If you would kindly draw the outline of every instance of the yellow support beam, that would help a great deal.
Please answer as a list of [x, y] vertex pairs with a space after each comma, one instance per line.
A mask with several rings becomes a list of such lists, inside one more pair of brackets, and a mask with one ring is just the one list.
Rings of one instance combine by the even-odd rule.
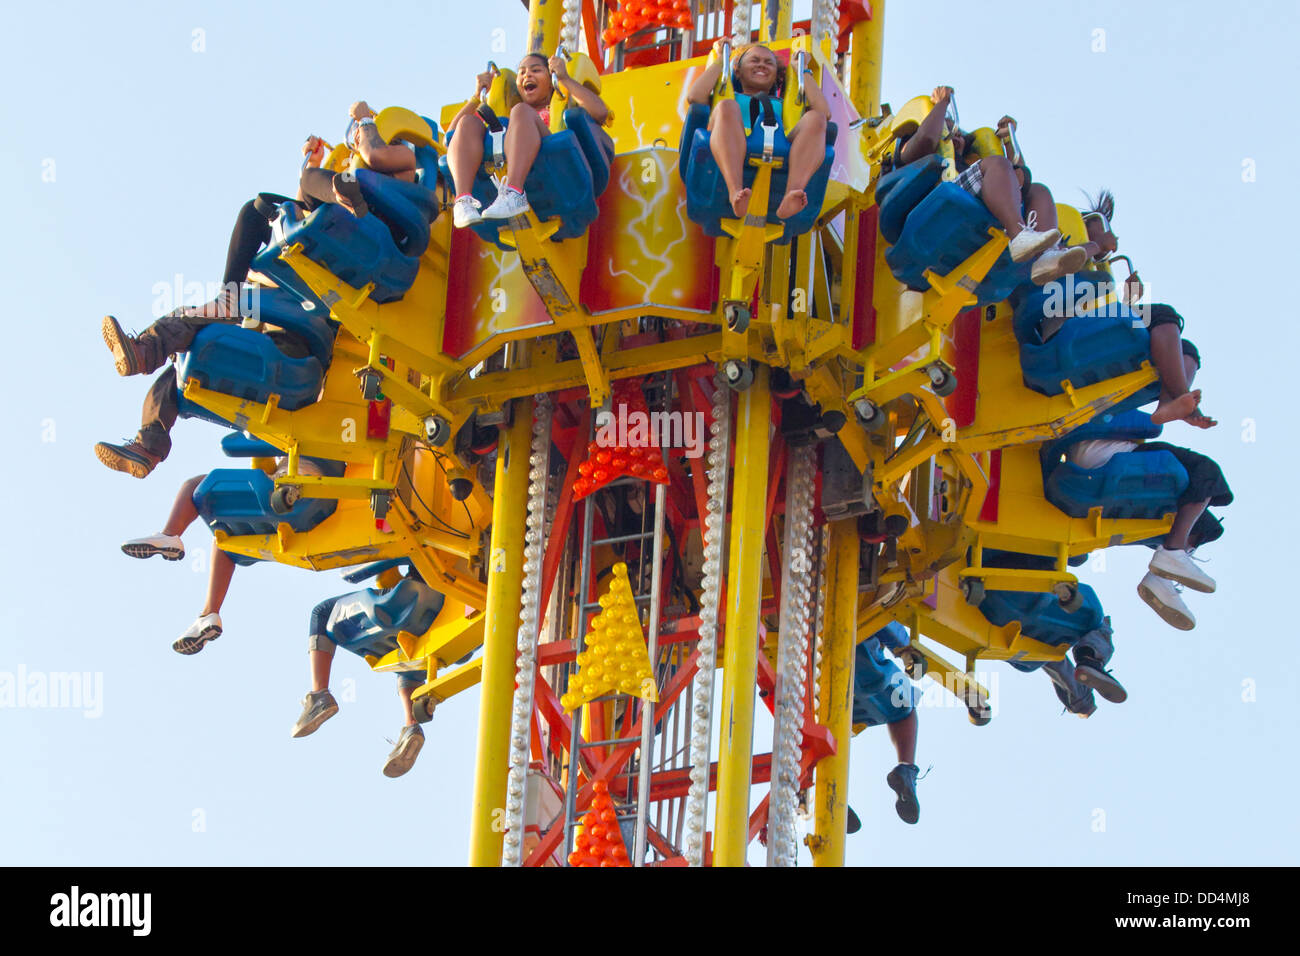
[[529, 5], [528, 34], [527, 53], [541, 52], [548, 57], [554, 55], [558, 48], [563, 7], [562, 0], [530, 0]]
[[725, 623], [724, 674], [721, 705], [722, 729], [718, 766], [714, 859], [715, 866], [744, 866], [746, 861], [757, 667], [759, 613], [762, 585], [771, 400], [768, 367], [759, 365], [752, 384], [740, 397], [737, 411], [734, 478], [727, 577], [727, 607]]
[[821, 698], [818, 702], [818, 721], [830, 730], [836, 743], [836, 752], [821, 759], [816, 766], [815, 812], [815, 832], [807, 839], [815, 867], [838, 867], [844, 864], [854, 668], [857, 614], [859, 563], [859, 541], [856, 530], [856, 519], [844, 519], [830, 525], [826, 575], [826, 603], [822, 639], [822, 665]]
[[531, 417], [528, 403], [516, 402], [513, 424], [503, 432], [498, 451], [494, 489], [484, 642], [482, 685], [470, 841], [470, 866], [500, 866], [504, 833], [493, 826], [498, 810], [504, 808], [508, 766], [503, 756], [508, 752], [515, 669], [515, 654], [522, 588], [524, 537], [528, 480]]
[[853, 27], [851, 37], [851, 53], [850, 100], [861, 116], [870, 117], [880, 113], [880, 97], [883, 56], [883, 35], [886, 0], [871, 0], [871, 19], [857, 22]]
[[792, 31], [792, 0], [764, 0], [764, 10], [760, 25], [760, 37], [762, 42], [767, 43], [790, 39]]

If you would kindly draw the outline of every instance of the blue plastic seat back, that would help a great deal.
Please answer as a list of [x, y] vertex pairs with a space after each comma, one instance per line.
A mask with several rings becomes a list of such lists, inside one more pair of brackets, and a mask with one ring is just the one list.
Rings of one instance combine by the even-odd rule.
[[1098, 468], [1084, 469], [1068, 461], [1069, 448], [1081, 441], [1098, 440], [1141, 442], [1159, 437], [1162, 428], [1152, 423], [1149, 414], [1138, 411], [1102, 412], [1084, 425], [1053, 441], [1044, 443], [1040, 451], [1045, 498], [1071, 517], [1085, 517], [1094, 507], [1100, 507], [1104, 518], [1157, 519], [1176, 510], [1178, 498], [1187, 487], [1187, 472], [1172, 453], [1161, 450], [1146, 452], [1119, 452]]
[[315, 402], [320, 393], [324, 372], [320, 361], [313, 354], [303, 358], [290, 358], [280, 351], [271, 338], [260, 332], [223, 324], [207, 326], [196, 335], [190, 348], [176, 363], [179, 398], [179, 414], [183, 417], [194, 417], [233, 427], [230, 423], [185, 398], [183, 392], [186, 381], [195, 377], [204, 388], [263, 404], [274, 394], [279, 396], [279, 407], [291, 412]]
[[289, 289], [266, 287], [257, 287], [254, 293], [253, 309], [245, 310], [245, 314], [251, 314], [255, 309], [256, 317], [262, 322], [277, 326], [296, 335], [321, 364], [322, 368], [327, 370], [332, 360], [334, 341], [337, 333], [338, 323], [330, 317], [327, 309], [312, 302], [306, 302]]
[[[1047, 396], [1063, 393], [1062, 380], [1078, 389], [1137, 370], [1149, 357], [1150, 335], [1138, 313], [1117, 303], [1091, 308], [1105, 292], [1103, 286], [1112, 282], [1110, 276], [1096, 272], [1085, 272], [1062, 278], [1042, 287], [1030, 287], [1014, 306], [1013, 327], [1020, 346], [1021, 367], [1026, 386]], [[1135, 409], [1159, 398], [1159, 385], [1154, 383], [1124, 401], [1116, 410]], [[1044, 343], [1039, 332], [1044, 318], [1056, 318], [1067, 316], [1057, 333]]]
[[[721, 220], [735, 218], [725, 181], [710, 151], [710, 133], [707, 128], [710, 109], [705, 104], [691, 104], [684, 126], [680, 147], [679, 171], [686, 186], [688, 218], [700, 225], [706, 235], [716, 237], [724, 235]], [[833, 145], [837, 131], [835, 123], [827, 123], [827, 141], [823, 161], [805, 188], [808, 202], [801, 212], [787, 220], [780, 220], [775, 214], [786, 190], [788, 171], [785, 164], [772, 172], [767, 213], [767, 223], [783, 225], [784, 231], [776, 244], [784, 244], [809, 230], [820, 214], [834, 158]], [[747, 139], [747, 156], [759, 156], [763, 153], [764, 135], [760, 124], [756, 122]], [[773, 156], [788, 160], [790, 142], [779, 127], [774, 140]], [[752, 188], [758, 169], [746, 162], [743, 169], [743, 183]]]
[[1090, 320], [1099, 316], [1116, 318], [1141, 326], [1143, 322], [1140, 315], [1119, 302], [1101, 304], [1113, 290], [1114, 280], [1108, 273], [1097, 271], [1085, 271], [1062, 277], [1042, 286], [1030, 285], [1023, 287], [1013, 299], [1013, 329], [1019, 343], [1041, 344], [1040, 326], [1044, 319], [1066, 316], [1068, 324], [1075, 319]]
[[1045, 467], [1056, 464], [1072, 444], [1088, 440], [1143, 441], [1155, 439], [1162, 433], [1162, 426], [1152, 423], [1151, 414], [1135, 410], [1117, 411], [1112, 409], [1098, 414], [1088, 422], [1043, 445], [1039, 452]]
[[267, 442], [249, 436], [241, 431], [233, 431], [224, 436], [220, 443], [223, 454], [229, 457], [278, 457], [284, 453]]
[[280, 252], [294, 244], [300, 243], [306, 256], [354, 288], [361, 288], [372, 282], [375, 286], [369, 297], [379, 303], [399, 300], [411, 286], [418, 271], [419, 257], [403, 254], [398, 248], [387, 225], [376, 214], [358, 218], [339, 205], [323, 204], [304, 218], [300, 207], [292, 202], [281, 205], [282, 242], [273, 243], [255, 257], [252, 267], [270, 276], [279, 284], [295, 290], [303, 283], [279, 257]]
[[881, 177], [876, 186], [875, 197], [879, 210], [879, 227], [884, 240], [891, 245], [897, 243], [909, 214], [940, 182], [945, 162], [936, 154], [931, 154], [922, 159], [899, 168]]
[[193, 502], [200, 516], [213, 531], [219, 530], [233, 536], [275, 534], [278, 524], [287, 524], [296, 532], [309, 531], [335, 512], [338, 500], [327, 498], [300, 498], [287, 514], [277, 514], [270, 508], [270, 496], [274, 489], [274, 480], [261, 469], [253, 468], [213, 469], [204, 479], [193, 493]]
[[1100, 507], [1102, 518], [1157, 520], [1177, 510], [1177, 501], [1189, 483], [1186, 472], [1173, 453], [1158, 450], [1149, 452], [1118, 453], [1099, 468], [1083, 469], [1067, 461], [1058, 463], [1045, 480], [1044, 491], [1046, 499], [1071, 517], [1086, 517], [1093, 507]]
[[443, 607], [445, 596], [419, 581], [404, 579], [388, 590], [368, 588], [344, 595], [334, 604], [325, 632], [339, 646], [360, 656], [383, 656], [397, 647], [396, 638], [400, 630], [419, 636], [428, 630]]
[[1093, 508], [1100, 508], [1103, 518], [1156, 520], [1176, 510], [1178, 500], [1188, 483], [1188, 475], [1176, 457], [1167, 451], [1119, 452], [1098, 468], [1085, 469], [1068, 461], [1068, 450], [1077, 442], [1092, 440], [1129, 441], [1140, 442], [1158, 437], [1163, 429], [1151, 422], [1150, 415], [1141, 411], [1112, 409], [1097, 416], [1084, 425], [1053, 441], [1044, 443], [1040, 450], [1045, 498], [1070, 517], [1086, 517]]
[[[1021, 372], [1026, 386], [1045, 395], [1057, 395], [1064, 391], [1062, 381], [1068, 381], [1074, 388], [1082, 388], [1135, 371], [1149, 358], [1149, 334], [1147, 329], [1125, 318], [1079, 316], [1068, 320], [1045, 344], [1026, 342], [1020, 346]], [[1142, 404], [1158, 396], [1158, 387], [1152, 386], [1139, 394], [1138, 404]]]
[[[930, 287], [923, 273], [928, 269], [946, 275], [990, 240], [989, 229], [998, 227], [998, 223], [980, 200], [952, 182], [940, 182], [909, 213], [897, 240], [886, 252], [886, 261], [895, 277], [911, 289], [923, 292]], [[1029, 281], [1030, 262], [1014, 263], [1005, 249], [975, 291], [979, 304], [983, 306], [1006, 299], [1016, 288]]]
[[1094, 589], [1082, 582], [1078, 587], [1083, 600], [1083, 606], [1073, 612], [1066, 612], [1053, 592], [988, 591], [978, 609], [989, 622], [1000, 627], [1014, 621], [1019, 622], [1022, 633], [1031, 638], [1052, 645], [1072, 645], [1089, 632], [1101, 626], [1105, 615], [1100, 601]]
[[431, 148], [422, 146], [415, 149], [417, 168], [417, 181], [413, 183], [404, 182], [393, 177], [367, 169], [358, 170], [356, 175], [363, 197], [370, 206], [370, 210], [387, 225], [398, 249], [404, 256], [421, 257], [427, 248], [430, 232], [429, 227], [439, 214], [439, 204], [435, 190], [439, 173], [437, 152]]
[[612, 138], [583, 109], [571, 108], [564, 111], [565, 128], [574, 134], [587, 161], [591, 173], [594, 196], [598, 197], [603, 194], [609, 183], [611, 168], [615, 153], [615, 148]]

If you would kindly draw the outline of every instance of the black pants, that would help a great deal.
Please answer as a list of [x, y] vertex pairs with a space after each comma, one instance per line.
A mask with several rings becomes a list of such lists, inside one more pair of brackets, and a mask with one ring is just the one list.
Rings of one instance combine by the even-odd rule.
[[1179, 506], [1207, 501], [1214, 506], [1225, 506], [1231, 503], [1234, 497], [1218, 464], [1209, 457], [1186, 448], [1162, 442], [1144, 442], [1136, 450], [1140, 452], [1163, 451], [1170, 452], [1186, 470], [1189, 478], [1188, 486], [1177, 502]]

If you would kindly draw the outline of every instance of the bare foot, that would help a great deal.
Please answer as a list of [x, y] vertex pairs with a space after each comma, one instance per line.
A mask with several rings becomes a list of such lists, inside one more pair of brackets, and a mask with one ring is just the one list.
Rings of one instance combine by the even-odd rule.
[[777, 209], [777, 217], [781, 219], [788, 219], [797, 214], [807, 206], [808, 200], [804, 190], [791, 190], [786, 193]]
[[1161, 425], [1174, 421], [1184, 419], [1190, 415], [1195, 414], [1202, 394], [1199, 389], [1168, 400], [1161, 400], [1155, 412], [1152, 413], [1151, 419], [1153, 424]]
[[743, 218], [746, 214], [752, 191], [748, 188], [743, 188], [736, 191], [731, 198], [731, 203], [734, 213], [737, 218]]
[[1194, 414], [1190, 415], [1183, 419], [1187, 423], [1195, 427], [1203, 429], [1208, 429], [1217, 426], [1218, 422], [1214, 419], [1201, 413], [1198, 409]]

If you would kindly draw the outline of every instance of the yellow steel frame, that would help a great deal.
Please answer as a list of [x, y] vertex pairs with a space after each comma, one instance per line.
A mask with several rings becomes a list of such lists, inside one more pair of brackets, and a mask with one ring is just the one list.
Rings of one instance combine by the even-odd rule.
[[771, 401], [767, 367], [758, 366], [752, 385], [739, 397], [736, 421], [736, 446], [728, 560], [723, 683], [721, 703], [721, 740], [719, 753], [714, 852], [714, 864], [720, 866], [744, 866], [746, 861], [757, 667], [759, 610], [761, 602]]

